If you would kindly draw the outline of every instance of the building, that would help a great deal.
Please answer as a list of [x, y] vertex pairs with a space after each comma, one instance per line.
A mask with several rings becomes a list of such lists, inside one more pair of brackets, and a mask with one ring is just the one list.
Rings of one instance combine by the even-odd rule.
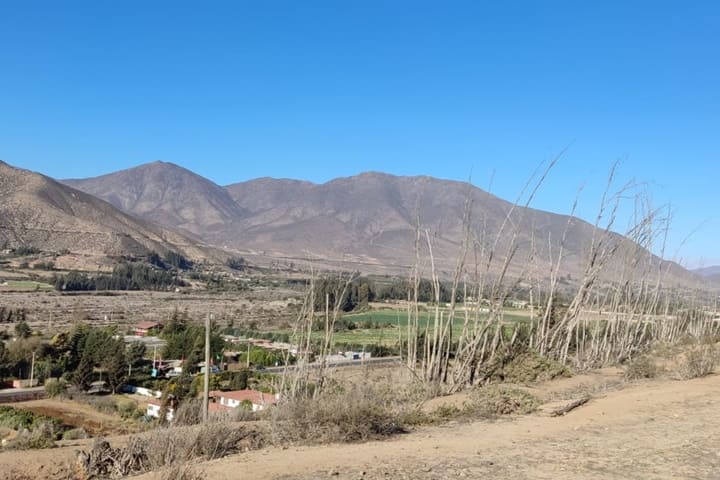
[[[156, 418], [160, 418], [160, 413], [162, 406], [162, 402], [158, 399], [152, 398], [147, 400], [146, 416]], [[166, 415], [166, 421], [172, 421], [174, 417], [174, 408], [168, 407]]]
[[157, 322], [148, 321], [144, 321], [146, 322], [141, 322], [136, 325], [134, 329], [135, 336], [145, 336], [150, 335], [156, 332], [161, 329], [162, 325]]
[[214, 410], [221, 408], [237, 408], [244, 404], [254, 412], [262, 410], [277, 403], [280, 397], [280, 394], [264, 393], [256, 390], [246, 389], [245, 390], [225, 391], [214, 391], [210, 392], [210, 396], [218, 407], [213, 407]]

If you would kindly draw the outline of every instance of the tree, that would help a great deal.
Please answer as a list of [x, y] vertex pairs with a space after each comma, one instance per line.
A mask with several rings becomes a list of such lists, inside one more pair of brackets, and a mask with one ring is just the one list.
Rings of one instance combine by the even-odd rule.
[[15, 328], [15, 336], [22, 339], [30, 337], [32, 333], [31, 329], [25, 320], [21, 320], [20, 322], [16, 323]]
[[93, 369], [93, 364], [90, 355], [86, 354], [83, 354], [77, 368], [74, 373], [72, 381], [77, 388], [83, 391], [88, 391], [92, 383]]
[[127, 362], [134, 367], [136, 367], [142, 364], [147, 351], [147, 348], [145, 344], [141, 342], [132, 342], [128, 347], [126, 353], [127, 358]]
[[234, 374], [231, 379], [229, 385], [232, 390], [243, 390], [248, 388], [248, 381], [250, 377], [250, 371], [247, 369], [242, 369]]
[[4, 342], [0, 339], [0, 381], [2, 381], [7, 374], [9, 367], [7, 360], [7, 355]]
[[103, 362], [103, 366], [106, 372], [106, 381], [113, 394], [115, 394], [117, 390], [127, 379], [127, 368], [128, 364], [126, 360], [124, 344], [122, 340], [118, 340], [111, 348], [111, 350]]

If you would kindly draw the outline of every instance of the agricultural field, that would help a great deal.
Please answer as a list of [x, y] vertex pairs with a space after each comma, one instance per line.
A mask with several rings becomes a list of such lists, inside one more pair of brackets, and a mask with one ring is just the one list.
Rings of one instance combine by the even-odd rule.
[[47, 283], [27, 280], [7, 280], [7, 281], [0, 283], [0, 291], [18, 291], [22, 292], [33, 291], [44, 291], [46, 292], [55, 290], [53, 286]]
[[[352, 327], [335, 332], [333, 339], [338, 343], [357, 345], [372, 345], [393, 346], [406, 339], [408, 334], [408, 310], [392, 309], [374, 309], [358, 313], [347, 313], [342, 315], [341, 320], [347, 325]], [[507, 309], [504, 313], [503, 318], [507, 325], [530, 321], [530, 310]], [[419, 314], [418, 323], [421, 333], [427, 327], [432, 328], [435, 312], [429, 307], [425, 307]], [[452, 332], [454, 339], [461, 334], [465, 320], [465, 311], [456, 311]], [[325, 334], [319, 331], [314, 333], [318, 339]], [[442, 308], [441, 312], [445, 317], [448, 311], [446, 308]], [[480, 318], [486, 318], [487, 314], [481, 314]], [[469, 311], [467, 315], [473, 315]], [[287, 330], [282, 333], [289, 333]]]

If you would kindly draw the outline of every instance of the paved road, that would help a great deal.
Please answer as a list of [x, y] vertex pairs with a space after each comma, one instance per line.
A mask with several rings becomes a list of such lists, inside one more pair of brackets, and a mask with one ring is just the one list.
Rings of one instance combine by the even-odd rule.
[[[380, 357], [363, 360], [350, 360], [329, 362], [326, 367], [339, 368], [357, 367], [368, 366], [372, 366], [398, 363], [402, 360], [400, 356], [395, 356], [391, 357]], [[260, 371], [271, 373], [284, 373], [286, 368], [287, 367], [282, 366], [278, 367], [268, 367]], [[309, 368], [315, 369], [319, 368], [323, 365], [317, 361], [308, 365]], [[289, 366], [286, 370], [291, 371], [295, 370], [295, 366]]]

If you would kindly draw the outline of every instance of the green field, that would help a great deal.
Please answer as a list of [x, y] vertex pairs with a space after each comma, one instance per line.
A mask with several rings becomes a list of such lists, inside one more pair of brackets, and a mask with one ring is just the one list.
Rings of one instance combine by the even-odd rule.
[[46, 283], [31, 281], [26, 281], [8, 280], [3, 286], [7, 288], [19, 290], [40, 290], [47, 291], [55, 289], [53, 286]]
[[[373, 344], [391, 346], [397, 344], [399, 340], [407, 337], [407, 330], [408, 316], [406, 310], [374, 310], [366, 312], [353, 314], [345, 314], [342, 318], [353, 322], [357, 328], [334, 333], [334, 342], [362, 345], [369, 345]], [[434, 312], [420, 311], [419, 316], [419, 330], [424, 330], [429, 321], [431, 329], [434, 321]], [[508, 323], [528, 321], [528, 313], [522, 314], [506, 311], [504, 315], [504, 321]], [[456, 312], [453, 324], [453, 336], [457, 337], [461, 334], [464, 321], [464, 312]], [[323, 336], [322, 332], [315, 332], [318, 338]], [[367, 328], [371, 323], [373, 328]]]

